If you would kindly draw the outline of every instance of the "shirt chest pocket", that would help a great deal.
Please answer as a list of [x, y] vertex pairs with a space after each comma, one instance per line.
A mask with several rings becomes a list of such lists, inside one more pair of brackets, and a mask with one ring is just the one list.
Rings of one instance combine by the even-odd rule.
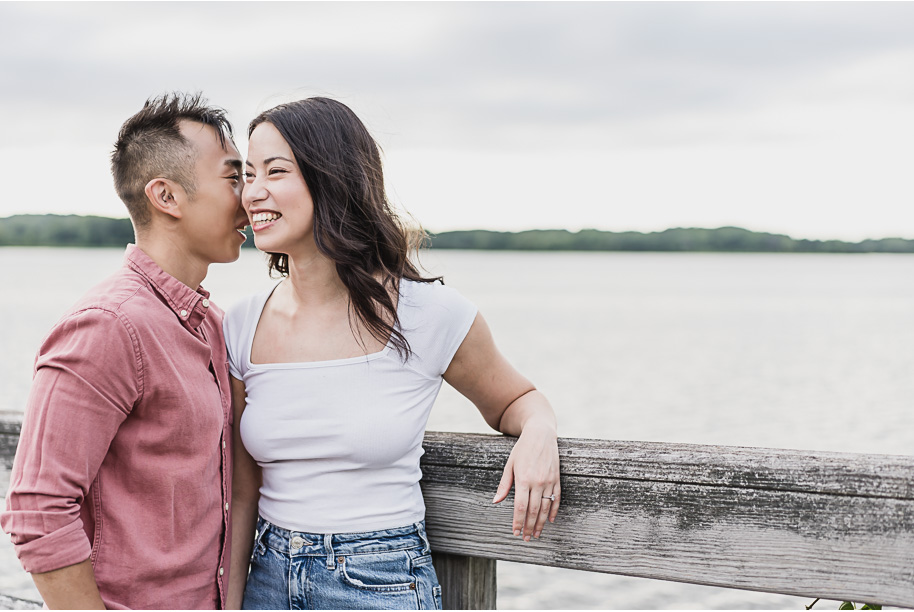
[[171, 372], [159, 372], [155, 384], [147, 388], [147, 394], [145, 398], [147, 418], [166, 422], [171, 430], [178, 431], [182, 428], [189, 428], [193, 431], [201, 432], [213, 430], [221, 431], [226, 418], [228, 399], [223, 398], [223, 393], [213, 367], [195, 367], [173, 368]]

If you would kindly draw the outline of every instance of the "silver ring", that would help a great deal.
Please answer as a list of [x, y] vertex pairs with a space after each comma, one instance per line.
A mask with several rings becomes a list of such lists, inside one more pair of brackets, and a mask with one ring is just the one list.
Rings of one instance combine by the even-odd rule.
[[553, 502], [555, 501], [555, 494], [553, 494], [549, 496], [543, 496], [543, 499], [548, 499]]

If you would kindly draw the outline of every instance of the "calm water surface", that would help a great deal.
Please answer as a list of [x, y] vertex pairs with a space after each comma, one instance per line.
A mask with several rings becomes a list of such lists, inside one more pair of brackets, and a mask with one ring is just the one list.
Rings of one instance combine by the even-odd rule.
[[[901, 454], [910, 454], [914, 445], [914, 324], [914, 257], [902, 255], [535, 253], [442, 251], [424, 254], [422, 264], [475, 302], [489, 322], [501, 351], [552, 400], [562, 436]], [[21, 412], [26, 400], [35, 350], [50, 326], [92, 284], [121, 264], [121, 250], [0, 248], [0, 348], [0, 411]], [[799, 608], [811, 602], [796, 598], [505, 563], [499, 563], [499, 608]], [[260, 253], [246, 251], [238, 263], [214, 266], [204, 284], [224, 309], [251, 292], [271, 285]], [[429, 429], [486, 433], [487, 427], [470, 403], [445, 385], [428, 424]], [[21, 571], [6, 538], [0, 538], [0, 592], [36, 596], [30, 580]]]

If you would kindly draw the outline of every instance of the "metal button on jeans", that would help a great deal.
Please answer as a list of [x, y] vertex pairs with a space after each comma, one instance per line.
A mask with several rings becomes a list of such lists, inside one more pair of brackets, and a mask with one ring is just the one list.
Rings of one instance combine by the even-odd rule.
[[297, 550], [303, 547], [304, 543], [304, 539], [298, 536], [296, 536], [291, 539], [290, 544], [292, 550]]

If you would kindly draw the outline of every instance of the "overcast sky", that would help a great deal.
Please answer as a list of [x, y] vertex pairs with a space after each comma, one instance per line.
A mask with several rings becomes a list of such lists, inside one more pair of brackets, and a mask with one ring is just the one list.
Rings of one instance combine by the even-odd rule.
[[856, 239], [891, 236], [914, 238], [914, 3], [243, 3], [4, 3], [0, 3], [0, 110], [3, 121], [0, 156], [7, 179], [0, 200], [0, 216], [47, 212], [126, 216], [111, 184], [107, 158], [120, 124], [150, 96], [170, 90], [200, 91], [230, 113], [243, 154], [247, 121], [276, 102], [327, 94], [352, 106], [385, 149], [388, 195], [432, 231], [466, 228], [654, 230], [670, 227], [735, 225], [803, 237]]

